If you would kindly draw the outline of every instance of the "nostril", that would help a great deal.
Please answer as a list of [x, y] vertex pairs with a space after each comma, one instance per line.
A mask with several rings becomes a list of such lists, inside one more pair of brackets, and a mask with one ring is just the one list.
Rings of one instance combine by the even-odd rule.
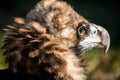
[[98, 29], [97, 34], [100, 36], [102, 36], [101, 30], [100, 32]]
[[96, 32], [98, 31], [94, 31], [94, 34], [98, 33]]

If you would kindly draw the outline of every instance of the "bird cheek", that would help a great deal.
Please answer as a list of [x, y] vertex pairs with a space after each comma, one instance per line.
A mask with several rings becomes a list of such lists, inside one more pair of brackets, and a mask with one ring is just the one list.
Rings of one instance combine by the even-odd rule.
[[98, 45], [101, 41], [101, 39], [97, 36], [90, 35], [88, 36], [83, 40], [79, 42], [79, 46], [82, 46], [84, 50], [85, 49], [90, 49], [98, 46]]
[[82, 41], [78, 44], [84, 48], [82, 49], [87, 49], [92, 48], [98, 45], [96, 44], [98, 43], [95, 43], [89, 42], [85, 40], [86, 41]]

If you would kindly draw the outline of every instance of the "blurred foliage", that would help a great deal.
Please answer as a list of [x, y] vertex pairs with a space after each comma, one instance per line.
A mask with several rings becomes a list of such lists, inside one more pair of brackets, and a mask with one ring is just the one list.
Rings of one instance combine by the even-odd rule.
[[120, 48], [111, 48], [107, 54], [106, 54], [100, 49], [94, 49], [91, 51], [86, 52], [83, 56], [85, 56], [85, 57], [88, 61], [87, 65], [88, 63], [87, 71], [89, 75], [88, 78], [88, 80], [120, 80]]
[[[5, 56], [3, 56], [3, 51], [5, 51], [0, 49], [0, 64], [0, 69], [4, 69], [8, 68], [8, 64], [6, 63], [5, 62]], [[2, 43], [3, 35], [4, 34], [0, 33], [0, 47], [1, 49], [1, 47], [3, 44]]]
[[[88, 80], [120, 80], [120, 41], [120, 34], [119, 36], [120, 25], [119, 21], [120, 17], [120, 13], [119, 2], [116, 0], [64, 0], [67, 2], [79, 13], [91, 22], [103, 26], [109, 31], [111, 38], [111, 47], [107, 55], [103, 53], [103, 50], [99, 49], [94, 49], [83, 54], [82, 54], [87, 60], [87, 62], [88, 66], [86, 67], [88, 76]], [[26, 17], [26, 15], [35, 5], [39, 0], [0, 0], [0, 31], [1, 33], [2, 31], [1, 29], [5, 27], [6, 25], [11, 24], [12, 18], [16, 16], [21, 17]], [[3, 50], [0, 50], [0, 69], [4, 69], [8, 67], [8, 64], [5, 64], [5, 56], [3, 56]], [[0, 48], [2, 45], [2, 40], [3, 34], [0, 33]]]

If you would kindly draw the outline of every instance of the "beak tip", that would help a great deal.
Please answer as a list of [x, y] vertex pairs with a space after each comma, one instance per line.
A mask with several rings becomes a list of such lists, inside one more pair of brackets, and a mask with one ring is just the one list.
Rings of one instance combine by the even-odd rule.
[[107, 55], [108, 50], [106, 47], [104, 50], [105, 55], [106, 53]]
[[107, 53], [109, 49], [110, 45], [110, 36], [108, 32], [107, 31], [107, 30], [104, 31], [107, 32], [103, 34], [103, 44], [105, 45], [105, 49], [104, 47], [105, 51], [103, 52]]
[[110, 43], [105, 47], [104, 52], [105, 53], [107, 53], [109, 49], [110, 45]]

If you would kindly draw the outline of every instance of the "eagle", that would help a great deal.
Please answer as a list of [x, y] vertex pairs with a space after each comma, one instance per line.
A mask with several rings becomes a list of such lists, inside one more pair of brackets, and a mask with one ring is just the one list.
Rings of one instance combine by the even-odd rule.
[[25, 18], [16, 17], [14, 20], [13, 24], [4, 29], [6, 33], [6, 35], [3, 41], [4, 45], [3, 43], [2, 49], [5, 49], [4, 54], [6, 57], [6, 63], [9, 63], [9, 72], [6, 73], [6, 75], [2, 74], [2, 77], [7, 78], [7, 80], [32, 80], [30, 79], [37, 80], [86, 80], [85, 67], [85, 61], [81, 56], [80, 58], [81, 53], [82, 53], [89, 50], [93, 48], [103, 48], [106, 54], [107, 50], [108, 51], [110, 44], [110, 37], [108, 31], [104, 28], [103, 27], [90, 22], [83, 17], [79, 14], [68, 4], [64, 1], [58, 0], [43, 0], [39, 2], [38, 2], [36, 6], [30, 11], [28, 13]]

